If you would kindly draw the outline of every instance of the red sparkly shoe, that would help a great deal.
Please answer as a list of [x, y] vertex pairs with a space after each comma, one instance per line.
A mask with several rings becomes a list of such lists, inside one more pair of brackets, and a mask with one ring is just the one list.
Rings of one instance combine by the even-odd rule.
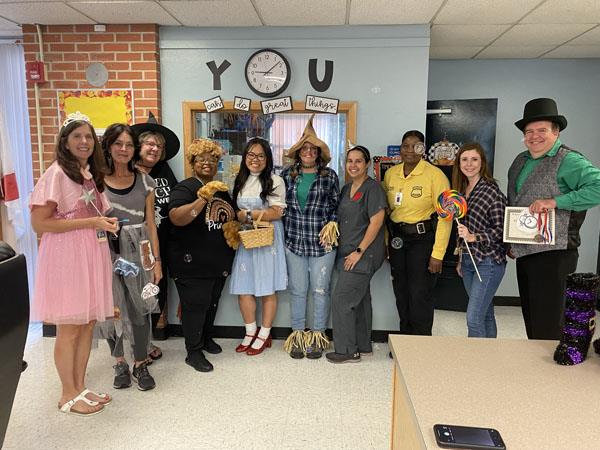
[[270, 335], [266, 338], [266, 340], [262, 338], [257, 334], [255, 339], [257, 339], [261, 341], [263, 341], [262, 346], [257, 349], [253, 348], [250, 345], [246, 352], [248, 356], [254, 356], [259, 354], [263, 352], [265, 348], [270, 348], [272, 344], [272, 339]]
[[235, 351], [238, 353], [242, 353], [247, 351], [251, 346], [254, 341], [257, 337], [258, 335], [259, 329], [257, 329], [254, 335], [247, 335], [247, 334], [244, 336], [252, 338], [250, 344], [246, 345], [244, 345], [241, 343], [236, 347]]

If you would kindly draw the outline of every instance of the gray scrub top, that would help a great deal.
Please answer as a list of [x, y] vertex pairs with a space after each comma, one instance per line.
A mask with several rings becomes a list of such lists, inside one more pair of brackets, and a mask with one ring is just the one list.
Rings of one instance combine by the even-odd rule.
[[[340, 235], [338, 253], [338, 264], [346, 256], [356, 250], [363, 238], [370, 223], [370, 218], [378, 212], [387, 207], [387, 200], [384, 190], [378, 182], [369, 177], [363, 183], [351, 199], [350, 196], [352, 182], [347, 184], [341, 189], [340, 202], [337, 211]], [[384, 228], [382, 225], [375, 239], [367, 249], [363, 249], [364, 253], [353, 271], [359, 273], [375, 272], [381, 265], [385, 257]]]

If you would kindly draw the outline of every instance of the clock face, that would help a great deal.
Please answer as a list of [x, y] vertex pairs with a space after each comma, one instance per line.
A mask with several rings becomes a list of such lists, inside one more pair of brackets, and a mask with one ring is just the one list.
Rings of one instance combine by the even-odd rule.
[[86, 70], [86, 79], [91, 86], [97, 87], [101, 87], [105, 85], [108, 80], [108, 72], [107, 68], [101, 62], [96, 62], [89, 65]]
[[245, 75], [248, 85], [253, 92], [263, 97], [275, 97], [284, 91], [290, 82], [291, 72], [288, 62], [282, 54], [276, 51], [268, 49], [264, 49], [258, 51], [251, 55], [246, 64]]

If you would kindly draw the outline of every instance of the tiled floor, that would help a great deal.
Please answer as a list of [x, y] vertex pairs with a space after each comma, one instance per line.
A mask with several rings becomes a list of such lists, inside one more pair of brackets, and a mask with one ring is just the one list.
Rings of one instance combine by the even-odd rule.
[[[274, 341], [273, 348], [256, 357], [236, 354], [234, 349], [238, 341], [224, 339], [219, 341], [224, 349], [223, 354], [209, 357], [216, 370], [208, 374], [196, 372], [184, 363], [185, 353], [181, 337], [160, 343], [165, 356], [149, 368], [158, 385], [154, 391], [141, 392], [134, 387], [119, 391], [112, 389], [112, 362], [106, 344], [92, 351], [88, 372], [89, 387], [108, 390], [115, 400], [102, 414], [85, 419], [57, 413], [56, 405], [59, 395], [59, 384], [53, 361], [54, 339], [40, 338], [41, 328], [32, 326], [25, 356], [30, 368], [21, 377], [4, 445], [5, 449], [176, 449], [389, 449], [392, 362], [388, 357], [388, 344], [375, 344], [373, 356], [365, 357], [357, 364], [333, 365], [324, 360], [293, 360], [282, 351], [282, 341]], [[520, 307], [496, 307], [500, 338], [525, 338]], [[466, 335], [465, 313], [436, 311], [434, 335]]]

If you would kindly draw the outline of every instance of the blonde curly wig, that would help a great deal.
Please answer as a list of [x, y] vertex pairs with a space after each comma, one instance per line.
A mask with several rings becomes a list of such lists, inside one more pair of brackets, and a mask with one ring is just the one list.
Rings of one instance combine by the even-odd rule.
[[214, 157], [218, 160], [221, 158], [224, 152], [220, 145], [214, 141], [209, 139], [194, 139], [187, 149], [186, 156], [189, 164], [193, 167], [195, 159], [198, 156], [207, 154]]

